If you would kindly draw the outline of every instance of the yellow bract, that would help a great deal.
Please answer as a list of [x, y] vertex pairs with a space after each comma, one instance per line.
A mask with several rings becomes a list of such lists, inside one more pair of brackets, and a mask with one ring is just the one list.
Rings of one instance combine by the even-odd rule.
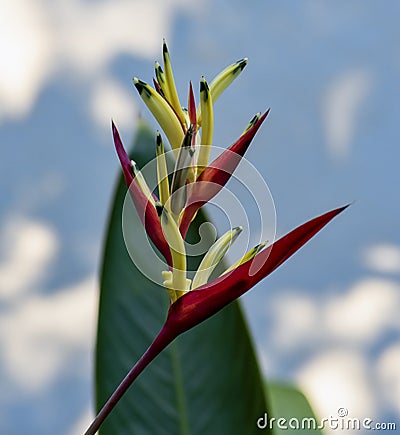
[[160, 217], [163, 233], [168, 244], [169, 245], [172, 257], [172, 278], [167, 280], [167, 286], [170, 290], [170, 293], [174, 292], [176, 299], [185, 293], [189, 290], [191, 281], [186, 278], [186, 253], [183, 239], [176, 223], [167, 209], [160, 204], [157, 204], [156, 207]]
[[200, 82], [200, 106], [203, 117], [202, 124], [201, 145], [197, 162], [197, 169], [196, 176], [198, 177], [208, 164], [211, 149], [214, 124], [213, 106], [213, 102], [209, 88], [206, 81], [203, 76]]
[[197, 271], [193, 279], [192, 286], [192, 290], [202, 285], [206, 284], [212, 272], [222, 259], [231, 245], [236, 239], [242, 231], [242, 227], [237, 227], [228, 231], [213, 244], [205, 255], [202, 261], [199, 266]]
[[243, 256], [222, 273], [221, 276], [235, 269], [246, 262], [254, 258], [257, 254], [259, 252], [266, 246], [267, 242], [263, 242], [256, 246], [250, 250]]
[[[215, 102], [226, 88], [232, 83], [241, 72], [247, 64], [248, 60], [246, 57], [232, 64], [227, 67], [222, 71], [211, 81], [210, 86], [210, 91], [213, 102]], [[199, 108], [197, 112], [197, 122], [200, 126], [202, 122], [202, 117], [201, 108]]]
[[172, 149], [178, 149], [182, 142], [184, 135], [182, 125], [174, 112], [165, 99], [146, 83], [134, 77], [133, 81], [138, 91], [144, 102], [158, 122], [160, 126], [166, 135], [171, 145]]
[[185, 119], [179, 99], [176, 88], [169, 54], [167, 46], [165, 40], [163, 42], [163, 57], [165, 73], [165, 80], [166, 86], [168, 90], [167, 92], [168, 96], [167, 98], [174, 110], [182, 125], [185, 123]]
[[168, 175], [164, 146], [162, 140], [161, 135], [158, 131], [156, 141], [156, 154], [157, 170], [157, 174], [159, 193], [160, 200], [162, 205], [164, 206], [168, 200], [170, 196], [169, 182]]

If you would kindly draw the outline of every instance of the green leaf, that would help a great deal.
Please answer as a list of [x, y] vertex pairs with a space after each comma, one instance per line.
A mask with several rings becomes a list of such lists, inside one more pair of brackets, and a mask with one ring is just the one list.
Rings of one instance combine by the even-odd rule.
[[[222, 435], [251, 435], [260, 432], [256, 424], [258, 418], [265, 412], [266, 404], [263, 386], [249, 333], [239, 303], [233, 303], [212, 318], [175, 340], [142, 374], [119, 403], [100, 430], [100, 435]], [[138, 270], [129, 257], [123, 240], [121, 224], [123, 202], [127, 190], [120, 176], [113, 202], [109, 221], [102, 266], [96, 359], [96, 401], [98, 411], [125, 375], [147, 348], [161, 328], [167, 313], [169, 302], [166, 292], [149, 280]], [[143, 123], [139, 129], [133, 150], [134, 158], [140, 167], [154, 157], [155, 136]], [[199, 226], [207, 217], [200, 211], [187, 238], [192, 242], [196, 240]], [[199, 263], [200, 258], [191, 257], [189, 268]], [[139, 245], [136, 253], [142, 253]]]
[[[319, 423], [307, 399], [302, 392], [293, 386], [288, 384], [276, 382], [268, 382], [266, 385], [266, 393], [270, 411], [270, 417], [274, 417], [273, 428], [274, 435], [300, 434], [303, 435], [321, 435], [324, 433], [319, 429], [314, 429], [314, 427], [318, 427]], [[281, 421], [281, 428], [279, 428], [277, 423], [280, 418], [286, 419]], [[300, 428], [295, 429], [298, 423]], [[284, 426], [288, 427], [286, 429], [282, 428]], [[316, 426], [313, 425], [315, 421]]]

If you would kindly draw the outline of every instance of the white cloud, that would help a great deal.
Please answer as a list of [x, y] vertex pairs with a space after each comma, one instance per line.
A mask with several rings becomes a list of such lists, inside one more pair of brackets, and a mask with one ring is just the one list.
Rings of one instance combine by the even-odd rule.
[[5, 300], [10, 301], [37, 285], [44, 279], [59, 247], [59, 242], [56, 233], [48, 226], [42, 223], [33, 221], [17, 216], [11, 216], [3, 227], [0, 236], [2, 255], [2, 260], [0, 263], [0, 300]]
[[89, 375], [90, 369], [90, 353], [94, 340], [96, 300], [95, 293], [96, 286], [94, 277], [90, 277], [72, 286], [59, 290], [50, 295], [31, 294], [4, 313], [0, 319], [0, 345], [2, 349], [1, 362], [8, 377], [14, 384], [15, 390], [29, 393], [46, 389], [62, 371], [67, 372], [72, 368], [76, 370], [73, 357], [78, 352], [84, 352], [87, 356], [87, 366], [82, 364], [82, 355], [80, 354], [80, 363], [79, 370]]
[[393, 344], [385, 349], [375, 365], [368, 357], [368, 353], [388, 332], [400, 330], [400, 323], [398, 315], [400, 308], [400, 286], [396, 281], [378, 278], [370, 278], [358, 281], [343, 293], [328, 296], [324, 299], [305, 294], [298, 290], [294, 293], [282, 292], [273, 301], [269, 300], [268, 305], [271, 322], [268, 328], [266, 343], [269, 350], [266, 368], [268, 373], [276, 371], [282, 361], [287, 361], [289, 352], [298, 355], [307, 356], [306, 362], [295, 369], [296, 380], [321, 418], [332, 416], [337, 417], [337, 411], [341, 406], [349, 410], [349, 417], [361, 417], [378, 418], [384, 400], [400, 413], [400, 377], [398, 368], [400, 367], [400, 344]]
[[92, 72], [102, 68], [119, 53], [128, 53], [152, 59], [155, 55], [160, 55], [162, 37], [169, 37], [175, 11], [191, 5], [181, 0], [166, 1], [158, 0], [150, 2], [143, 0], [130, 0], [104, 1], [100, 3], [75, 0], [62, 0], [54, 10], [55, 31], [58, 35], [60, 54], [66, 62], [75, 68], [79, 72]]
[[400, 342], [386, 349], [379, 358], [377, 364], [377, 374], [380, 381], [381, 391], [380, 391], [388, 406], [392, 408], [400, 414], [400, 373], [399, 369], [400, 365]]
[[59, 248], [59, 241], [54, 231], [46, 224], [19, 216], [11, 216], [6, 222], [0, 235], [2, 254], [0, 265], [0, 301], [4, 302], [0, 319], [0, 364], [7, 381], [7, 394], [22, 392], [26, 393], [44, 389], [63, 371], [77, 370], [72, 357], [78, 353], [81, 362], [86, 357], [87, 367], [81, 364], [78, 369], [84, 371], [89, 377], [90, 367], [90, 353], [94, 340], [96, 297], [96, 286], [93, 276], [67, 288], [55, 290], [50, 294], [38, 291], [48, 274], [53, 260]]
[[92, 116], [99, 126], [110, 131], [110, 120], [113, 119], [119, 129], [132, 128], [138, 113], [135, 109], [135, 100], [133, 97], [133, 93], [127, 91], [117, 82], [110, 79], [105, 79], [97, 83], [92, 95], [91, 108]]
[[313, 358], [298, 372], [297, 380], [302, 390], [310, 400], [319, 418], [337, 417], [338, 408], [347, 408], [350, 417], [366, 418], [367, 417], [374, 418], [376, 409], [375, 397], [372, 390], [365, 358], [355, 352], [348, 349], [338, 349], [324, 352]]
[[365, 348], [373, 344], [388, 331], [400, 329], [400, 322], [397, 314], [400, 310], [400, 285], [394, 281], [377, 278], [371, 278], [358, 281], [344, 293], [332, 295], [324, 299], [320, 298], [316, 299], [299, 290], [294, 293], [282, 293], [274, 300], [269, 300], [268, 308], [273, 326], [268, 328], [267, 339], [268, 344], [273, 344], [275, 349], [279, 352], [297, 352], [301, 349], [319, 346], [323, 343], [354, 345]]
[[394, 282], [382, 279], [366, 279], [357, 283], [346, 292], [348, 293], [336, 297], [326, 304], [324, 315], [327, 335], [345, 342], [349, 342], [363, 344], [372, 344], [382, 335], [395, 325], [397, 316], [400, 309], [400, 286]]
[[49, 18], [44, 7], [39, 7], [39, 1], [9, 0], [0, 0], [0, 56], [2, 60], [0, 71], [0, 120], [7, 116], [25, 116], [32, 107], [46, 79], [51, 68], [52, 39], [49, 32]]
[[371, 91], [372, 83], [372, 79], [369, 73], [364, 70], [351, 70], [335, 78], [328, 88], [324, 100], [324, 122], [329, 150], [335, 158], [343, 158], [347, 156], [357, 127], [357, 118], [359, 110]]
[[385, 273], [400, 273], [400, 247], [395, 245], [389, 244], [378, 244], [368, 248], [363, 254], [364, 264], [372, 270], [375, 271]]
[[316, 326], [320, 323], [317, 304], [306, 295], [295, 294], [285, 295], [280, 297], [272, 303], [271, 308], [273, 315], [274, 326], [272, 339], [275, 345], [282, 350], [297, 350], [312, 340], [317, 338], [320, 331]]
[[0, 27], [1, 31], [0, 46], [0, 55], [3, 60], [0, 72], [0, 117], [17, 117], [26, 115], [32, 108], [39, 93], [52, 74], [66, 70], [71, 78], [78, 80], [84, 79], [95, 85], [102, 79], [105, 70], [113, 59], [121, 54], [130, 54], [148, 59], [153, 59], [161, 56], [161, 39], [170, 37], [174, 18], [177, 12], [190, 11], [200, 7], [196, 1], [172, 0], [167, 1], [159, 0], [150, 2], [146, 0], [105, 0], [101, 2], [89, 2], [78, 0], [62, 0], [55, 2], [51, 0], [32, 0], [28, 2], [21, 0], [0, 0]]

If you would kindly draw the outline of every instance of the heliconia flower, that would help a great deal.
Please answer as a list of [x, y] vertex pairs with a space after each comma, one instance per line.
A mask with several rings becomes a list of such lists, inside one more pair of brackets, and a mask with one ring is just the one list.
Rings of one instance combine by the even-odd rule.
[[128, 157], [114, 123], [112, 127], [115, 146], [131, 196], [147, 233], [166, 261], [166, 270], [162, 272], [165, 287], [171, 299], [171, 304], [163, 327], [151, 345], [127, 375], [106, 403], [84, 435], [94, 435], [102, 423], [137, 377], [157, 355], [171, 343], [176, 337], [207, 319], [241, 296], [281, 265], [336, 216], [344, 210], [346, 206], [328, 212], [305, 223], [270, 245], [264, 242], [251, 249], [215, 279], [209, 282], [210, 276], [229, 248], [242, 231], [241, 226], [231, 229], [215, 242], [204, 256], [192, 281], [187, 277], [185, 244], [184, 240], [189, 226], [200, 207], [212, 199], [225, 185], [237, 167], [255, 135], [270, 111], [255, 115], [237, 140], [209, 165], [208, 161], [214, 126], [213, 113], [213, 103], [248, 63], [246, 58], [229, 66], [213, 80], [209, 86], [203, 77], [200, 82], [200, 103], [196, 110], [192, 84], [189, 88], [188, 110], [181, 107], [174, 82], [168, 49], [164, 40], [163, 49], [164, 71], [157, 62], [155, 68], [155, 90], [137, 78], [133, 81], [144, 101], [159, 123], [175, 153], [176, 162], [170, 186], [168, 178], [164, 147], [161, 134], [157, 133], [156, 144], [157, 170], [159, 199], [149, 188], [139, 168]]

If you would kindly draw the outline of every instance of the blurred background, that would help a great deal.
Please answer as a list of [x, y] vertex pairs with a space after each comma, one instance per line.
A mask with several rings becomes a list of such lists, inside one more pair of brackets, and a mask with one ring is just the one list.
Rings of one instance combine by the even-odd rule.
[[150, 83], [155, 59], [160, 61], [162, 37], [168, 41], [181, 100], [185, 102], [189, 79], [196, 84], [203, 73], [210, 81], [223, 67], [247, 55], [250, 64], [216, 104], [215, 142], [222, 147], [231, 144], [254, 114], [271, 106], [271, 113], [247, 155], [266, 180], [276, 203], [278, 234], [282, 234], [315, 215], [352, 201], [356, 202], [288, 263], [242, 299], [266, 378], [296, 382], [309, 397], [319, 417], [336, 416], [338, 407], [348, 408], [350, 416], [400, 423], [400, 319], [399, 144], [400, 4], [395, 1], [304, 1], [300, 2], [145, 0], [0, 0], [0, 140], [2, 156], [0, 160], [0, 434], [12, 435], [24, 433], [73, 435], [80, 433], [92, 417], [92, 355], [95, 339], [98, 277], [102, 240], [115, 179], [119, 169], [110, 134], [110, 117], [116, 121], [127, 144], [133, 139], [139, 115], [152, 120], [132, 85], [133, 74]]

